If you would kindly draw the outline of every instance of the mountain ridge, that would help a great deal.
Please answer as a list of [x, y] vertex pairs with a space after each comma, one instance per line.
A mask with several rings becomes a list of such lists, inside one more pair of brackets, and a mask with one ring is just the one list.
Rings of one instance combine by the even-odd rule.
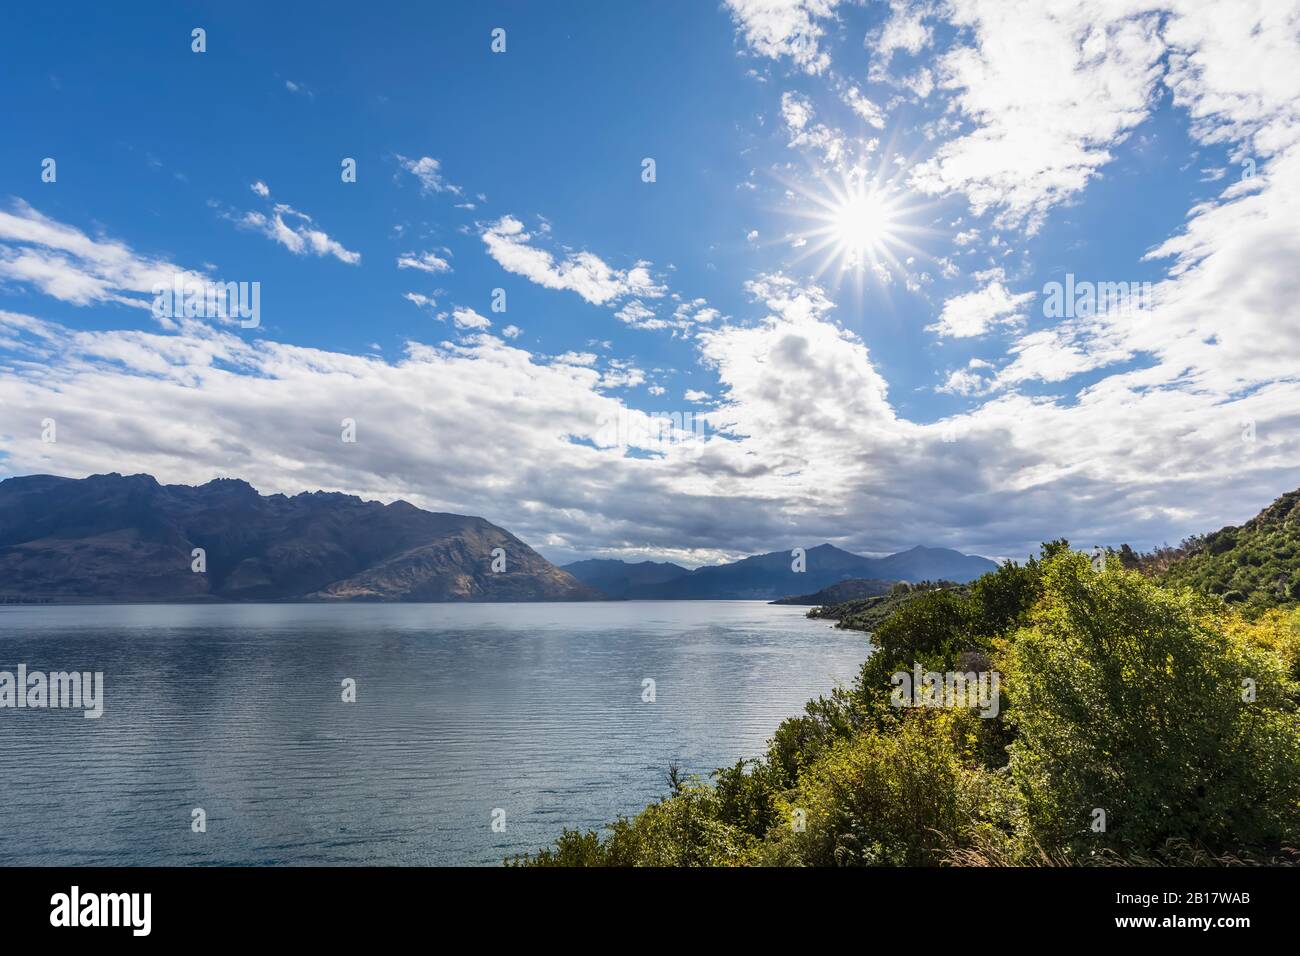
[[[547, 561], [514, 535], [479, 517], [425, 511], [403, 500], [385, 504], [335, 492], [261, 495], [243, 479], [219, 478], [201, 485], [162, 485], [151, 476], [113, 473], [78, 479], [49, 475], [21, 476], [0, 481], [0, 598], [41, 601], [460, 601], [595, 600], [601, 596]], [[493, 550], [504, 550], [504, 571], [493, 571]], [[193, 570], [195, 548], [203, 550], [204, 570]]]
[[[919, 546], [880, 558], [867, 558], [825, 543], [804, 551], [804, 571], [794, 571], [795, 558], [791, 551], [776, 551], [748, 557], [722, 565], [707, 565], [658, 583], [619, 582], [627, 598], [655, 600], [770, 600], [811, 593], [849, 579], [917, 582], [942, 579], [965, 583], [997, 568], [995, 561], [947, 549]], [[580, 580], [594, 588], [597, 572], [606, 583], [617, 580], [618, 565], [635, 566], [613, 559], [590, 559], [562, 566]]]

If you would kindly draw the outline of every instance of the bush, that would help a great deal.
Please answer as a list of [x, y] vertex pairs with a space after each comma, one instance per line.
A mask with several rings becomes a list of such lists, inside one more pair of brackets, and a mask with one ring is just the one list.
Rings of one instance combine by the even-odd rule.
[[[1004, 775], [978, 766], [966, 738], [966, 714], [951, 711], [919, 710], [909, 712], [892, 734], [872, 731], [838, 742], [804, 773], [797, 787], [782, 798], [783, 816], [764, 851], [763, 861], [770, 864], [822, 866], [934, 864], [953, 847], [966, 845], [980, 838], [1006, 838], [998, 823], [1009, 819], [1012, 796]], [[797, 826], [802, 811], [803, 831]]]
[[648, 807], [632, 818], [622, 818], [610, 827], [610, 834], [602, 841], [596, 833], [566, 830], [553, 848], [511, 861], [513, 865], [546, 866], [686, 867], [751, 865], [757, 862], [758, 841], [745, 831], [722, 821], [723, 808], [717, 790], [695, 779], [678, 785], [675, 793]]
[[872, 633], [873, 652], [862, 668], [858, 686], [868, 692], [883, 692], [889, 687], [889, 675], [900, 670], [911, 670], [916, 663], [939, 670], [949, 669], [962, 651], [979, 648], [972, 640], [967, 600], [963, 596], [947, 590], [936, 590], [925, 593], [902, 605]]
[[[1081, 554], [1056, 557], [1044, 566], [1044, 598], [1027, 626], [1003, 645], [1004, 678], [1018, 735], [1012, 749], [1011, 772], [1025, 799], [1031, 838], [1039, 845], [1084, 854], [1105, 847], [1150, 855], [1172, 839], [1216, 851], [1240, 848], [1272, 848], [1300, 837], [1300, 722], [1289, 699], [1294, 690], [1279, 659], [1235, 632], [1221, 605], [1188, 592], [1167, 591], [1134, 574], [1115, 569], [1097, 574]], [[1094, 833], [1090, 828], [1094, 807], [1106, 810], [1106, 832]], [[1256, 699], [1243, 701], [1243, 681], [1254, 680]]]

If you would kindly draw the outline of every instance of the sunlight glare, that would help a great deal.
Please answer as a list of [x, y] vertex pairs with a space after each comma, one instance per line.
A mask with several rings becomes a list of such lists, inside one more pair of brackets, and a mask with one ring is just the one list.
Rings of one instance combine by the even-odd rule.
[[864, 254], [892, 240], [892, 220], [891, 211], [879, 193], [865, 190], [849, 195], [835, 212], [833, 227], [836, 241], [841, 247], [843, 253], [860, 258]]

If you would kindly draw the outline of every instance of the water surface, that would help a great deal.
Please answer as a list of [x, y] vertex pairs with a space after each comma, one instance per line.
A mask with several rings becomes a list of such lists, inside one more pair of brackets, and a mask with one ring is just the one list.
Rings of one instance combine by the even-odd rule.
[[[0, 710], [0, 864], [491, 864], [550, 843], [566, 826], [596, 829], [662, 795], [669, 764], [699, 773], [760, 753], [780, 720], [801, 711], [804, 701], [852, 679], [867, 652], [864, 636], [805, 619], [803, 608], [748, 602], [613, 602], [568, 604], [111, 606], [0, 608], [0, 669], [104, 671], [106, 709], [98, 721], [69, 710]], [[207, 812], [207, 833], [191, 832], [194, 807]], [[356, 680], [357, 703], [341, 702], [343, 679]], [[654, 679], [656, 702], [643, 703], [643, 680]], [[497, 808], [505, 811], [505, 832], [490, 827]]]

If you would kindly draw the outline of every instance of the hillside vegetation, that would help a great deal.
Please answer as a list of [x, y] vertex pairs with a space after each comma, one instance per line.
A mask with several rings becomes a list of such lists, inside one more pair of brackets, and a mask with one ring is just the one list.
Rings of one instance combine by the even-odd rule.
[[857, 601], [889, 594], [893, 589], [901, 584], [906, 586], [906, 582], [897, 582], [869, 579], [846, 579], [809, 594], [794, 595], [777, 599], [770, 603], [781, 605], [797, 605], [826, 606], [843, 604], [852, 601]]
[[1237, 605], [1248, 616], [1254, 617], [1271, 607], [1294, 607], [1300, 604], [1300, 490], [1282, 496], [1261, 513], [1240, 527], [1228, 527], [1184, 543], [1184, 554], [1159, 573], [1160, 579], [1172, 585], [1190, 587], [1204, 593], [1221, 596], [1225, 602]]
[[951, 589], [963, 594], [968, 591], [968, 586], [946, 581], [932, 582], [915, 583], [897, 582], [888, 593], [834, 603], [826, 603], [812, 609], [807, 613], [808, 618], [836, 620], [838, 628], [868, 631], [872, 631], [903, 605], [928, 591], [942, 589]]
[[[549, 848], [513, 862], [525, 865], [888, 865], [1281, 862], [1292, 861], [1300, 836], [1300, 611], [1289, 607], [1259, 608], [1252, 620], [1239, 612], [1242, 604], [1129, 570], [1115, 554], [1101, 571], [1058, 540], [1024, 566], [1009, 563], [963, 588], [933, 588], [892, 595], [854, 612], [859, 620], [888, 603], [891, 611], [870, 626], [872, 651], [853, 685], [819, 698], [777, 728], [764, 756], [714, 771], [707, 780], [672, 774], [668, 794], [633, 817], [619, 820], [604, 833], [567, 831]], [[895, 705], [896, 674], [920, 669], [1000, 680], [995, 708]], [[1237, 542], [1270, 540], [1262, 533], [1236, 536]]]

